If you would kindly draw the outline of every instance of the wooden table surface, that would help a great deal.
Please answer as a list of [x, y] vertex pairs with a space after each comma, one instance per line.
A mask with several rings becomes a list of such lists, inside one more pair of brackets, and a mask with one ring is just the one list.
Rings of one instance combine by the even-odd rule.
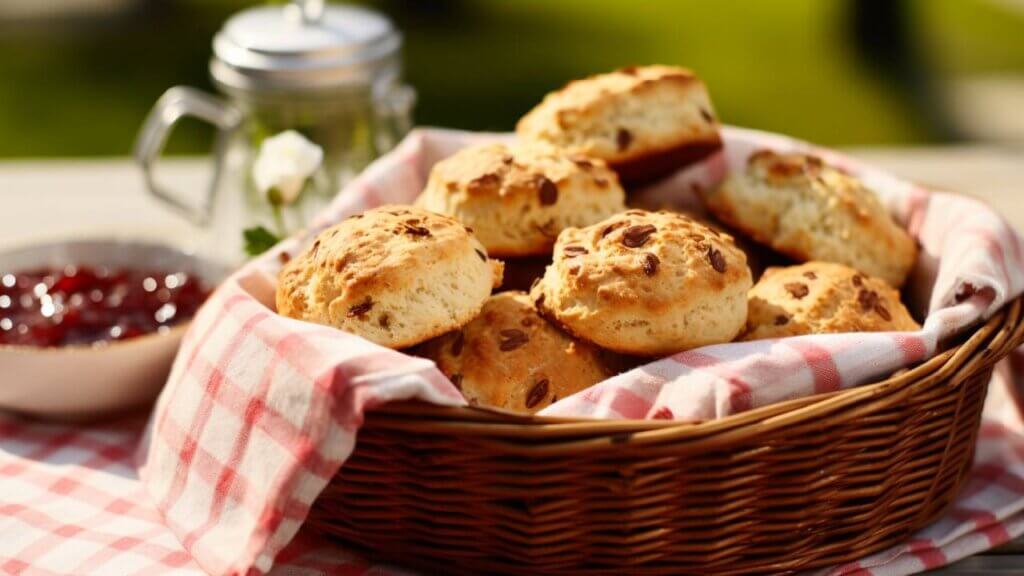
[[[131, 237], [187, 246], [196, 232], [186, 221], [164, 210], [145, 194], [140, 172], [129, 159], [84, 160], [0, 161], [0, 248], [37, 241], [87, 236]], [[925, 184], [974, 195], [989, 202], [1019, 229], [1024, 228], [1024, 149], [985, 147], [947, 147], [943, 148], [872, 148], [849, 150], [852, 154], [903, 177]], [[942, 575], [987, 576], [1024, 574], [1024, 537], [995, 550], [933, 572]], [[161, 178], [175, 183], [181, 188], [203, 189], [209, 166], [208, 161], [196, 159], [177, 159], [163, 163]]]

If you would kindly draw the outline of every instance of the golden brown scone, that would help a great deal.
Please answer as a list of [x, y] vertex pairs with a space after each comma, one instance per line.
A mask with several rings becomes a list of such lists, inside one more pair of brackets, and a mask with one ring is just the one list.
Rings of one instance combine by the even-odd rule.
[[311, 246], [289, 262], [280, 272], [276, 298], [278, 312], [285, 316], [336, 327], [390, 348], [408, 347], [462, 326], [476, 316], [494, 286], [500, 284], [502, 269], [500, 261], [489, 259], [483, 246], [464, 226], [454, 219], [409, 206], [384, 206], [349, 218], [319, 234]]
[[523, 142], [538, 142], [603, 159], [618, 172], [624, 183], [631, 185], [652, 181], [706, 157], [721, 147], [719, 127], [704, 83], [691, 70], [667, 66], [643, 66], [627, 68], [571, 82], [562, 89], [547, 95], [542, 102], [522, 118], [517, 125], [517, 134]]
[[731, 341], [743, 328], [747, 313], [746, 295], [753, 281], [744, 254], [736, 247], [732, 239], [677, 213], [631, 210], [584, 229], [569, 228], [561, 233], [556, 243], [553, 262], [531, 292], [539, 311], [578, 337], [619, 353], [646, 356], [661, 356], [704, 345]]
[[563, 228], [588, 225], [624, 210], [624, 194], [616, 174], [601, 161], [577, 155], [568, 155], [551, 148], [508, 146], [496, 143], [468, 147], [435, 165], [425, 189], [415, 203], [422, 208], [455, 217], [471, 228], [493, 257], [513, 257], [550, 254], [555, 238]]
[[778, 154], [768, 150], [751, 155], [745, 172], [731, 174], [718, 189], [704, 192], [706, 204], [716, 217], [736, 229], [799, 261], [820, 260], [849, 265], [869, 275], [880, 277], [895, 287], [901, 286], [915, 261], [917, 250], [916, 243], [907, 232], [895, 223], [875, 194], [856, 179], [826, 164], [816, 156], [803, 154]]
[[867, 276], [845, 265], [823, 262], [810, 262], [784, 268], [770, 268], [749, 293], [749, 311], [744, 340], [753, 340], [809, 334], [826, 333], [880, 331], [912, 331], [920, 329], [901, 301], [899, 293], [883, 280]]
[[460, 330], [433, 340], [419, 347], [417, 353], [434, 360], [438, 367], [459, 388], [470, 403], [529, 413], [536, 412], [563, 398], [603, 380], [612, 375], [605, 366], [598, 350], [565, 334], [539, 316], [528, 296], [522, 292], [503, 292], [491, 297], [484, 306], [479, 316]]

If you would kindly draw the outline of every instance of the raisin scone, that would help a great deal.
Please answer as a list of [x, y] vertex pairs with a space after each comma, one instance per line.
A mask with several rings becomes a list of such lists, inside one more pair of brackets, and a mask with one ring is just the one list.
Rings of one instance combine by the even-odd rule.
[[507, 409], [519, 412], [534, 413], [565, 397], [591, 386], [611, 376], [599, 350], [564, 333], [537, 314], [530, 297], [522, 292], [502, 292], [491, 297], [485, 304], [479, 316], [461, 329], [430, 341], [417, 348], [415, 352], [435, 361], [438, 367], [459, 388], [470, 403]]
[[494, 287], [501, 283], [502, 263], [489, 258], [483, 245], [458, 220], [409, 206], [384, 206], [349, 218], [319, 234], [311, 246], [287, 263], [280, 272], [276, 298], [278, 313], [293, 318], [336, 327], [385, 346], [397, 349], [414, 345], [462, 326], [476, 316]]
[[634, 185], [652, 181], [705, 158], [721, 148], [720, 131], [706, 87], [692, 71], [681, 68], [656, 65], [626, 68], [571, 82], [562, 89], [549, 94], [517, 123], [517, 133], [522, 141], [541, 143], [603, 159], [618, 172], [624, 183]]
[[720, 221], [799, 261], [819, 260], [846, 264], [872, 276], [880, 277], [897, 288], [903, 284], [916, 259], [917, 247], [913, 238], [893, 220], [874, 192], [867, 188], [857, 179], [827, 164], [816, 156], [804, 154], [780, 154], [765, 150], [753, 154], [748, 160], [745, 171], [732, 174], [717, 188], [703, 192], [707, 207]]
[[919, 326], [901, 302], [899, 293], [882, 279], [867, 276], [848, 266], [825, 262], [809, 262], [801, 265], [769, 269], [749, 293], [749, 311], [744, 340], [753, 340], [811, 334], [849, 332], [888, 331], [918, 331]]
[[562, 231], [556, 243], [553, 261], [531, 292], [539, 311], [574, 335], [615, 352], [641, 356], [661, 356], [705, 345], [731, 341], [744, 326], [747, 314], [747, 292], [752, 285], [751, 274], [742, 251], [735, 246], [733, 239], [678, 213], [631, 210], [589, 227]]
[[455, 217], [471, 228], [492, 256], [505, 258], [550, 254], [555, 238], [563, 228], [589, 225], [624, 210], [624, 194], [616, 174], [601, 161], [578, 155], [570, 155], [550, 148], [511, 146], [495, 143], [468, 147], [435, 165], [431, 172], [427, 186], [415, 203], [422, 208]]

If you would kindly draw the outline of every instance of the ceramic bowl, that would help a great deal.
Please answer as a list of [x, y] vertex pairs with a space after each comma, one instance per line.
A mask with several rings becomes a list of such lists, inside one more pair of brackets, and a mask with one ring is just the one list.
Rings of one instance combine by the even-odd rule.
[[[63, 420], [84, 420], [142, 407], [153, 401], [165, 382], [173, 359], [189, 323], [183, 322], [166, 331], [109, 343], [102, 346], [70, 346], [52, 348], [0, 345], [0, 408], [39, 417]], [[81, 240], [30, 246], [0, 251], [0, 274], [42, 267], [61, 267], [69, 265], [150, 268], [186, 273], [199, 277], [209, 288], [215, 286], [227, 273], [221, 266], [167, 246], [118, 240]]]

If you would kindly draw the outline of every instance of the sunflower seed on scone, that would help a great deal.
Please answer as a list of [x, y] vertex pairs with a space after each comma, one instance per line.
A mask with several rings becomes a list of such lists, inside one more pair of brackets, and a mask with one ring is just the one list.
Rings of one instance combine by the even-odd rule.
[[435, 361], [440, 370], [459, 388], [470, 403], [529, 413], [534, 413], [557, 401], [610, 377], [612, 373], [604, 362], [601, 351], [562, 332], [539, 315], [529, 297], [524, 292], [502, 292], [490, 298], [476, 318], [461, 329], [430, 341], [416, 348], [415, 352]]
[[571, 82], [560, 90], [548, 94], [543, 101], [521, 119], [516, 128], [521, 141], [545, 144], [603, 159], [618, 172], [624, 183], [632, 185], [648, 182], [667, 175], [710, 155], [721, 148], [719, 126], [704, 83], [690, 70], [674, 67], [656, 66], [633, 66]]
[[876, 195], [856, 178], [828, 165], [816, 156], [805, 154], [780, 154], [765, 150], [750, 156], [744, 172], [731, 174], [718, 188], [702, 192], [707, 206], [716, 217], [737, 230], [799, 261], [819, 260], [847, 264], [867, 274], [879, 277], [896, 287], [902, 285], [916, 259], [917, 247], [913, 238], [893, 220]]
[[420, 207], [457, 218], [472, 229], [491, 255], [497, 257], [518, 257], [550, 254], [555, 238], [562, 229], [592, 224], [624, 209], [624, 193], [615, 174], [603, 161], [575, 154], [570, 155], [551, 148], [511, 146], [495, 143], [467, 147], [435, 165], [425, 189], [415, 203]]
[[782, 268], [770, 268], [749, 293], [749, 309], [744, 340], [753, 340], [811, 334], [849, 332], [890, 331], [918, 331], [919, 326], [901, 302], [899, 293], [882, 279], [871, 277], [845, 265], [825, 262], [809, 262], [804, 264]]
[[339, 328], [385, 346], [398, 349], [414, 345], [464, 325], [476, 316], [494, 287], [501, 283], [502, 262], [490, 259], [481, 243], [457, 220], [410, 206], [384, 206], [349, 218], [321, 232], [309, 247], [286, 264], [279, 275], [276, 299], [278, 313], [285, 316]]
[[752, 285], [751, 274], [742, 251], [737, 248], [731, 238], [678, 213], [631, 210], [589, 227], [562, 231], [555, 246], [553, 261], [531, 293], [540, 312], [576, 336], [618, 353], [645, 356], [666, 355], [704, 345], [731, 341], [745, 325], [747, 310], [747, 292]]

